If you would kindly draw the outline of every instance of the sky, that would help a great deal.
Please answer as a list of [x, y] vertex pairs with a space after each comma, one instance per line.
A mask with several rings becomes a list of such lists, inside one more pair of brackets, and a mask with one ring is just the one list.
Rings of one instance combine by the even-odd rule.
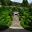
[[[21, 3], [24, 1], [22, 0], [12, 0], [10, 1]], [[27, 0], [29, 4], [30, 2], [31, 4], [32, 0]]]
[[10, 1], [22, 3], [23, 0], [12, 0]]

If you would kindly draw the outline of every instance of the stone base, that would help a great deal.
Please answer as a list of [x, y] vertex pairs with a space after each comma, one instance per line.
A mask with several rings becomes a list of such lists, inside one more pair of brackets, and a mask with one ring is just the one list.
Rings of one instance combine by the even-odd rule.
[[8, 28], [15, 29], [25, 29], [22, 27], [10, 27]]

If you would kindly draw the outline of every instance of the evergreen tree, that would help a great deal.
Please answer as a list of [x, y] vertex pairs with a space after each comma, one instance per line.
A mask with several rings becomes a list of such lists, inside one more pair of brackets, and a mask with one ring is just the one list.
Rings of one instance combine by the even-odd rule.
[[27, 6], [28, 5], [28, 1], [27, 0], [23, 0], [23, 4], [22, 2], [23, 6]]

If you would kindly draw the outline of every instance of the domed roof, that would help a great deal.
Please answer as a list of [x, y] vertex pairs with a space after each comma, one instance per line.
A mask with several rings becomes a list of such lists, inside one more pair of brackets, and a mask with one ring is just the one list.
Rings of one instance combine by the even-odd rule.
[[17, 14], [20, 13], [16, 11], [12, 13]]

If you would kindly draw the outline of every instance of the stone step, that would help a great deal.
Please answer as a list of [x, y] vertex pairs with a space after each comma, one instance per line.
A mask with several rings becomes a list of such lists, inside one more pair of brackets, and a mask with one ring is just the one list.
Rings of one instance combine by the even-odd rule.
[[8, 28], [15, 29], [25, 29], [22, 27], [10, 27]]

